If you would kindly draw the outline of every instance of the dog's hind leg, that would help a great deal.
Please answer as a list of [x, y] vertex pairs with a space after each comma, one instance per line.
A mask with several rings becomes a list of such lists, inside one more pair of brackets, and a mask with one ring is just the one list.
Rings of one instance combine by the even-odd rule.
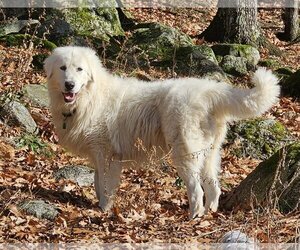
[[205, 212], [206, 214], [210, 208], [213, 212], [217, 211], [219, 201], [219, 197], [221, 193], [221, 191], [219, 185], [218, 174], [220, 166], [220, 160], [219, 149], [212, 148], [205, 160], [205, 163], [203, 169], [201, 170], [202, 186], [204, 190], [205, 196]]
[[96, 166], [95, 164], [95, 186], [97, 197], [99, 200], [99, 204], [100, 208], [104, 211], [108, 211], [112, 206], [114, 201], [114, 196], [118, 187], [119, 187], [121, 173], [122, 169], [121, 165], [119, 161], [114, 161], [112, 160], [107, 162], [103, 159], [98, 158]]
[[206, 202], [205, 200], [205, 212], [206, 214], [210, 208], [213, 212], [217, 211], [221, 191], [219, 183], [218, 176], [220, 169], [221, 162], [220, 151], [221, 145], [223, 141], [226, 134], [227, 129], [225, 121], [216, 121], [215, 133], [215, 137], [213, 142], [212, 147], [207, 154], [205, 158], [204, 165], [203, 169], [201, 171], [202, 183], [201, 183], [204, 190]]
[[175, 163], [178, 173], [178, 175], [181, 177], [185, 184], [187, 188], [187, 192], [189, 203], [189, 207], [190, 213], [189, 215], [190, 219], [197, 218], [195, 217], [200, 217], [204, 214], [203, 197], [204, 194], [200, 182], [201, 184], [200, 177], [200, 169], [198, 164], [198, 167], [195, 163], [195, 160], [189, 160], [191, 161], [186, 160], [188, 161], [181, 162], [180, 166], [176, 164]]

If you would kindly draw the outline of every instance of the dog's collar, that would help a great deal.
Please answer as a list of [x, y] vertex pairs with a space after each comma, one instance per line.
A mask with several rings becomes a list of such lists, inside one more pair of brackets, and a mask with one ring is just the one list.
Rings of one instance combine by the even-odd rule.
[[66, 120], [70, 117], [71, 117], [75, 114], [76, 110], [76, 108], [72, 110], [71, 110], [68, 112], [62, 112], [63, 118], [64, 116], [63, 123], [63, 129], [66, 129]]

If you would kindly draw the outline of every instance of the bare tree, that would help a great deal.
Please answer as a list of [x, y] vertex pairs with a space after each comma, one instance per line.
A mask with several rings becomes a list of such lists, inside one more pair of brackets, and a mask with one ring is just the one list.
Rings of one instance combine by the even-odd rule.
[[298, 0], [286, 0], [286, 4], [287, 8], [285, 8], [284, 17], [283, 19], [285, 28], [284, 31], [283, 38], [288, 41], [294, 41], [299, 35], [299, 13], [298, 15], [299, 8], [299, 4]]
[[218, 6], [222, 6], [218, 10], [214, 18], [209, 26], [200, 36], [201, 37], [208, 41], [231, 42], [243, 43], [248, 44], [257, 44], [258, 40], [260, 36], [260, 31], [259, 26], [257, 20], [257, 0], [234, 0], [230, 1], [226, 0], [219, 0]]

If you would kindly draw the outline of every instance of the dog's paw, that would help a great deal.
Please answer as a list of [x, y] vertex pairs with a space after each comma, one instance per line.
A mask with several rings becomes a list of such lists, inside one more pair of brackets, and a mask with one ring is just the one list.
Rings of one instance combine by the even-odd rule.
[[207, 214], [209, 211], [216, 212], [218, 208], [218, 204], [219, 204], [218, 200], [215, 200], [215, 201], [208, 203], [210, 204], [205, 204], [205, 209], [204, 214]]
[[205, 209], [202, 205], [202, 207], [198, 206], [194, 209], [190, 210], [189, 217], [190, 221], [191, 220], [202, 217], [205, 213]]

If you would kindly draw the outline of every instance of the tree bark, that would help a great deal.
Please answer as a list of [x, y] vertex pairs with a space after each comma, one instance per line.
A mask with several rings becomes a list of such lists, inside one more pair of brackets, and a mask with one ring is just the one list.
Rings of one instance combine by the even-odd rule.
[[223, 7], [218, 9], [217, 13], [209, 27], [199, 36], [207, 41], [230, 42], [246, 44], [257, 45], [260, 35], [260, 29], [257, 20], [257, 0], [235, 0], [236, 8], [231, 8], [233, 7], [225, 4], [228, 4], [228, 0], [219, 0], [219, 5]]
[[285, 146], [267, 160], [263, 162], [251, 173], [242, 181], [238, 187], [230, 192], [225, 199], [221, 201], [221, 206], [226, 209], [234, 210], [243, 209], [250, 209], [254, 207], [260, 207], [278, 208], [283, 213], [287, 213], [298, 210], [300, 209], [300, 142], [295, 142], [287, 146]]
[[298, 12], [299, 8], [299, 4], [298, 0], [286, 0], [286, 6], [288, 6], [289, 7], [285, 8], [284, 19], [284, 28], [285, 26], [284, 33], [284, 39], [288, 41], [293, 41], [298, 37], [299, 33], [299, 23], [298, 19], [299, 15]]

